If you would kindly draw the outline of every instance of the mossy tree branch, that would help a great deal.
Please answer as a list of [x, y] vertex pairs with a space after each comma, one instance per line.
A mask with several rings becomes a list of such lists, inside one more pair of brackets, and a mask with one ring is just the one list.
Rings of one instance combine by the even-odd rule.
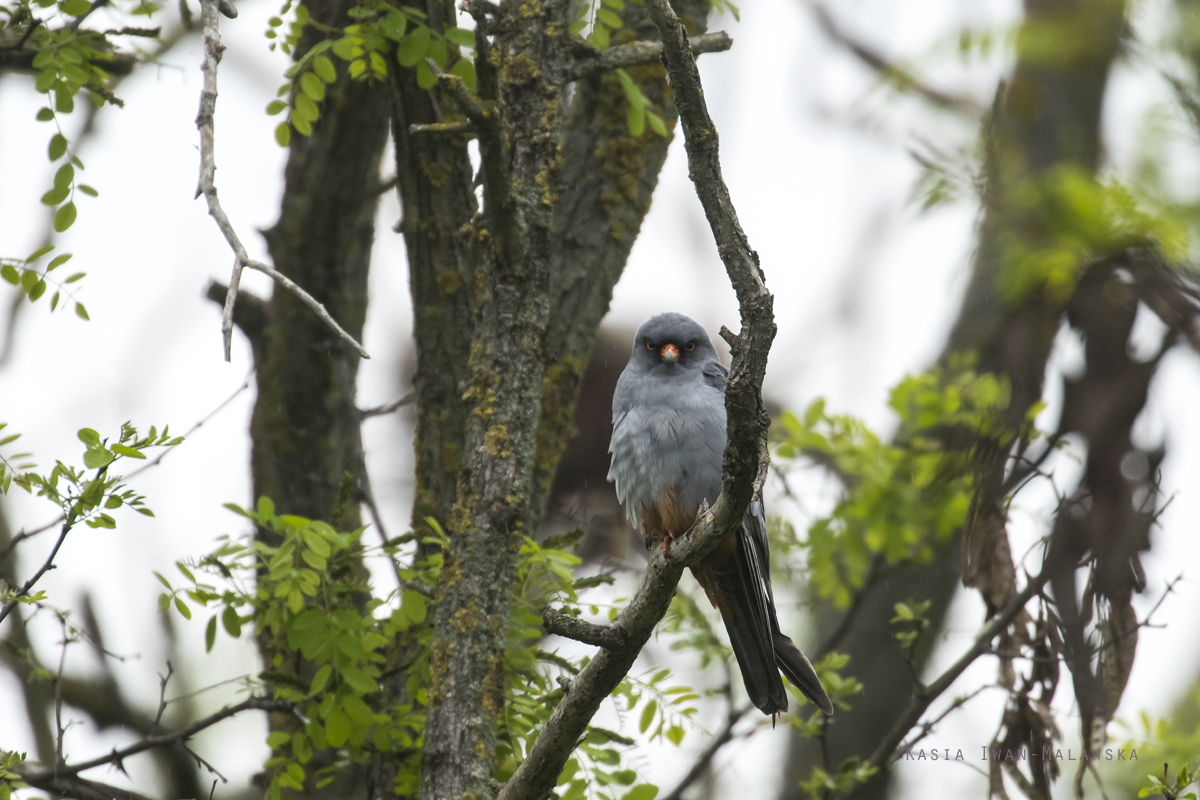
[[729, 420], [722, 491], [713, 508], [702, 513], [691, 531], [673, 544], [669, 557], [660, 551], [653, 552], [640, 588], [606, 631], [594, 631], [597, 640], [610, 640], [574, 679], [520, 766], [500, 793], [500, 800], [539, 800], [551, 791], [572, 749], [601, 704], [623, 679], [670, 603], [683, 569], [697, 563], [742, 524], [746, 508], [765, 476], [767, 418], [761, 401], [761, 385], [775, 328], [770, 294], [767, 290], [755, 256], [739, 224], [720, 170], [718, 147], [684, 29], [666, 0], [648, 0], [647, 7], [663, 38], [665, 59], [686, 137], [690, 173], [707, 214], [718, 249], [740, 301], [743, 328], [739, 337], [722, 330], [733, 350], [733, 361], [725, 395]]

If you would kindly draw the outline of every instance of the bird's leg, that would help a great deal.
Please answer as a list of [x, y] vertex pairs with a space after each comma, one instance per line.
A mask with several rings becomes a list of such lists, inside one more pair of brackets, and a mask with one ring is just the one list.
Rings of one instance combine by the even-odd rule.
[[655, 539], [661, 540], [662, 549], [664, 556], [669, 555], [669, 548], [671, 539], [674, 534], [669, 531], [665, 533], [661, 530], [657, 528], [651, 528], [647, 536], [645, 543], [648, 551], [651, 549], [652, 543]]

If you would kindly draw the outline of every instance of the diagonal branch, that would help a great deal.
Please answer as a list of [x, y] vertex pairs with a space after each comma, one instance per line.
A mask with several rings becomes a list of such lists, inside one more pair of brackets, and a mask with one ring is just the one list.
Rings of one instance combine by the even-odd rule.
[[[590, 51], [567, 68], [566, 73], [570, 80], [578, 80], [620, 68], [656, 63], [661, 60], [663, 49], [662, 42], [636, 41], [628, 44], [611, 47], [604, 51]], [[689, 43], [692, 52], [698, 54], [728, 51], [734, 42], [724, 31], [714, 33], [691, 37]]]
[[222, 721], [247, 710], [278, 711], [291, 711], [295, 705], [286, 701], [260, 697], [251, 697], [239, 703], [224, 708], [204, 718], [173, 732], [149, 736], [121, 750], [114, 750], [108, 755], [72, 765], [65, 764], [53, 769], [21, 775], [21, 780], [32, 785], [43, 785], [58, 780], [73, 778], [82, 772], [103, 765], [119, 765], [126, 758], [154, 748], [172, 746], [183, 743], [198, 733]]
[[229, 362], [233, 325], [233, 313], [243, 269], [248, 267], [266, 274], [296, 296], [329, 327], [356, 350], [362, 358], [370, 358], [360, 343], [342, 328], [319, 302], [289, 279], [268, 265], [250, 259], [246, 250], [219, 202], [215, 182], [214, 118], [217, 95], [217, 70], [224, 48], [220, 41], [218, 0], [201, 0], [204, 47], [204, 60], [202, 66], [204, 80], [196, 123], [201, 137], [201, 167], [196, 196], [204, 195], [211, 215], [235, 254], [235, 260], [223, 311], [222, 319], [225, 359]]
[[[986, 625], [966, 652], [928, 686], [918, 688], [901, 717], [895, 723], [871, 756], [868, 766], [878, 769], [886, 768], [894, 753], [905, 737], [919, 722], [922, 715], [937, 698], [949, 689], [954, 682], [976, 659], [990, 652], [992, 639], [1003, 632], [1024, 608], [1027, 602], [1039, 593], [1050, 577], [1049, 571], [1044, 571], [1036, 577], [1030, 579], [1022, 591]], [[868, 784], [857, 784], [845, 797], [853, 797], [857, 791]]]
[[630, 602], [607, 628], [624, 634], [625, 645], [603, 646], [570, 685], [523, 761], [499, 795], [499, 800], [540, 800], [550, 792], [574, 746], [603, 701], [623, 679], [669, 605], [684, 568], [696, 564], [728, 536], [740, 528], [748, 504], [765, 479], [766, 431], [769, 421], [761, 400], [761, 384], [774, 331], [773, 298], [766, 288], [758, 260], [740, 226], [721, 173], [717, 137], [703, 99], [698, 72], [682, 26], [666, 0], [647, 0], [648, 9], [664, 40], [663, 52], [685, 135], [690, 174], [706, 213], [720, 254], [739, 300], [743, 332], [738, 337], [723, 329], [722, 334], [730, 344], [733, 357], [726, 393], [728, 436], [724, 457], [722, 491], [713, 509], [702, 511], [691, 531], [673, 542], [669, 557], [660, 551], [652, 552], [644, 580]]

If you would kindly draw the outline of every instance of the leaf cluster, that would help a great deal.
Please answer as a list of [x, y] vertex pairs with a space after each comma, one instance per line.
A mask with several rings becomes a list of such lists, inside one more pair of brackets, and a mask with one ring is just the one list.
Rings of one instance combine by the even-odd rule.
[[[971, 498], [970, 450], [953, 449], [945, 443], [952, 438], [970, 441], [1012, 441], [1000, 417], [1011, 399], [1007, 379], [989, 374], [976, 374], [969, 359], [957, 358], [949, 366], [906, 378], [891, 391], [889, 405], [901, 421], [893, 444], [886, 443], [856, 418], [826, 414], [824, 400], [815, 400], [801, 417], [784, 412], [775, 451], [784, 465], [808, 457], [831, 468], [844, 484], [844, 493], [832, 512], [814, 521], [800, 545], [807, 550], [812, 583], [819, 596], [832, 598], [837, 607], [847, 608], [855, 591], [863, 587], [874, 557], [881, 556], [889, 563], [930, 560], [935, 544], [947, 541], [965, 520]], [[965, 432], [971, 435], [954, 437], [954, 432]]]

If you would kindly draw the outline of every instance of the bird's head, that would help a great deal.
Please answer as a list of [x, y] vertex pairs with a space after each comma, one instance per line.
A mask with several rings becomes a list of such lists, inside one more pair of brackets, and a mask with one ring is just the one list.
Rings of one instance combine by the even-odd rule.
[[673, 374], [702, 368], [705, 363], [719, 359], [706, 331], [692, 319], [677, 313], [666, 313], [655, 316], [641, 326], [636, 335], [630, 360], [644, 370]]

